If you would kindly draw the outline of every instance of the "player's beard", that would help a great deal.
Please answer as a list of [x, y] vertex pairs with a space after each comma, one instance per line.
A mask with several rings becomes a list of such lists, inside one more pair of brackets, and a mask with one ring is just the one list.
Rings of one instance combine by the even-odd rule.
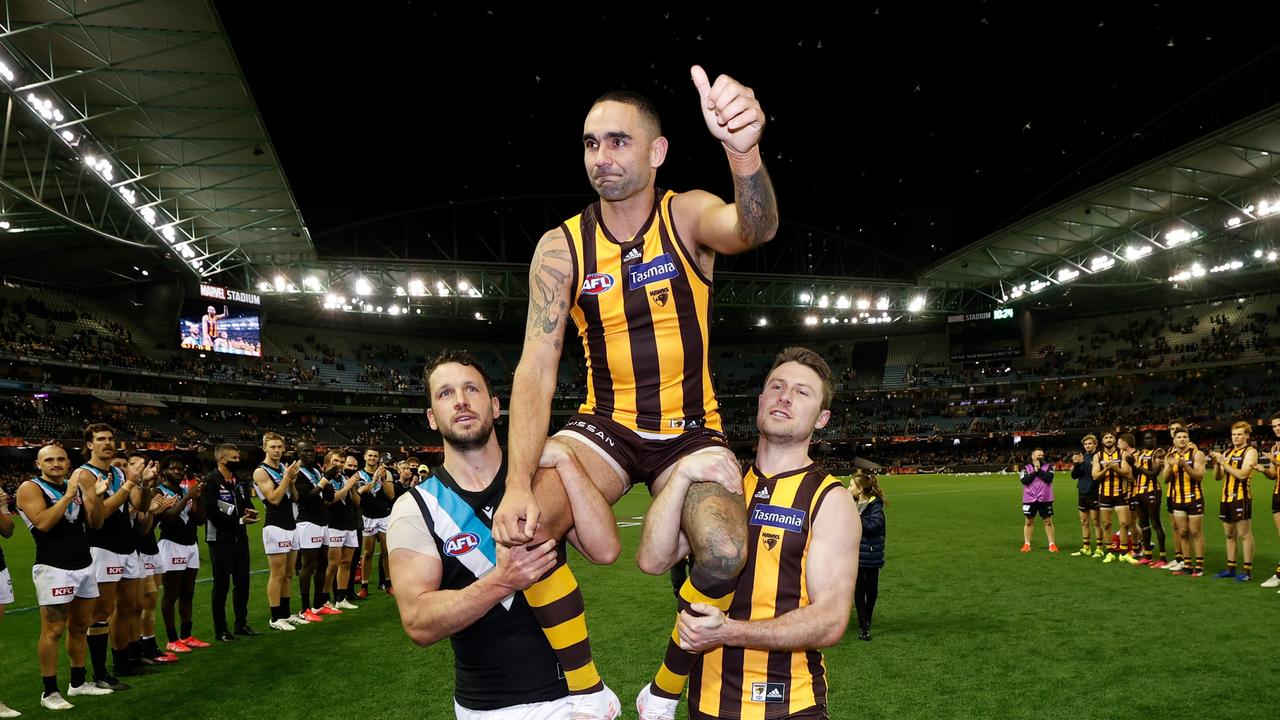
[[447, 432], [442, 426], [441, 431], [443, 441], [456, 451], [461, 452], [467, 452], [484, 447], [488, 442], [493, 432], [494, 421], [492, 415], [482, 420], [477, 427], [470, 431], [455, 431], [451, 425]]

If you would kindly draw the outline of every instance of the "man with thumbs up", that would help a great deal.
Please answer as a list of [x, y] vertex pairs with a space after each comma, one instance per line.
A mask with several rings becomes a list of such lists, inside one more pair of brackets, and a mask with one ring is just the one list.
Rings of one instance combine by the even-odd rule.
[[[511, 546], [542, 541], [572, 526], [573, 519], [554, 471], [537, 467], [547, 433], [564, 333], [571, 316], [583, 343], [589, 366], [587, 400], [558, 434], [611, 504], [639, 482], [660, 493], [678, 460], [696, 452], [716, 453], [724, 461], [701, 464], [712, 473], [684, 498], [687, 537], [696, 562], [680, 596], [726, 610], [745, 558], [746, 516], [736, 459], [727, 446], [708, 364], [711, 285], [716, 253], [742, 253], [770, 241], [778, 227], [777, 201], [758, 146], [766, 118], [754, 91], [726, 74], [712, 80], [702, 67], [693, 66], [690, 77], [708, 131], [723, 147], [736, 192], [733, 204], [697, 188], [680, 193], [657, 189], [654, 177], [670, 149], [654, 105], [633, 91], [610, 91], [596, 100], [587, 114], [582, 135], [584, 167], [600, 200], [542, 237], [530, 265], [530, 300], [524, 349], [513, 382], [506, 493], [492, 520], [495, 540]], [[661, 679], [651, 691], [663, 700], [678, 698], [696, 655], [669, 643]], [[536, 608], [578, 596], [577, 582], [557, 570], [558, 587], [543, 597], [538, 583], [530, 588]], [[601, 683], [592, 672], [572, 679], [570, 693], [589, 693]], [[577, 668], [582, 659], [560, 657]]]

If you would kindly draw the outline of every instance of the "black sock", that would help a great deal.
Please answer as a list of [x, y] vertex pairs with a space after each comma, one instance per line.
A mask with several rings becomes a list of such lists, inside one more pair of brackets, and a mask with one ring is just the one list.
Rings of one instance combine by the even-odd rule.
[[270, 609], [271, 619], [273, 622], [281, 618], [280, 610], [280, 606], [271, 606]]
[[[338, 588], [336, 591], [337, 602], [341, 603], [345, 601], [347, 596], [347, 592], [345, 588]], [[1280, 568], [1278, 568], [1277, 574], [1280, 575]]]
[[166, 623], [165, 628], [166, 634], [169, 642], [176, 642], [182, 638], [178, 635], [176, 627], [170, 623]]
[[316, 607], [319, 608], [325, 606], [329, 601], [329, 594], [325, 592], [317, 593], [316, 600]]
[[95, 623], [91, 626], [91, 630], [98, 629], [101, 634], [90, 634], [87, 638], [87, 644], [92, 665], [95, 679], [100, 680], [109, 676], [106, 666], [108, 635], [104, 630], [109, 627], [107, 623]]
[[181, 625], [181, 631], [180, 638], [187, 638], [192, 637], [192, 622], [182, 622]]
[[142, 644], [141, 640], [135, 640], [128, 645], [127, 651], [130, 662], [136, 664], [140, 664], [142, 656]]
[[114, 667], [117, 669], [127, 667], [130, 663], [128, 648], [120, 650], [112, 648], [111, 653]]
[[[42, 676], [42, 679], [44, 688], [42, 697], [46, 697], [54, 693], [58, 692], [57, 679], [56, 675], [50, 676]], [[83, 668], [81, 668], [82, 674], [83, 672]]]
[[154, 658], [160, 654], [157, 641], [155, 636], [142, 638], [144, 649], [144, 654], [148, 657]]
[[71, 686], [76, 687], [83, 685], [86, 679], [86, 668], [82, 666], [83, 667], [71, 667], [70, 670]]
[[309, 609], [313, 606], [310, 604], [311, 594], [309, 587], [310, 583], [303, 583], [303, 586], [300, 590], [301, 603], [300, 608], [304, 611]]
[[287, 618], [292, 615], [290, 608], [291, 599], [288, 597], [283, 597], [281, 600], [281, 618]]

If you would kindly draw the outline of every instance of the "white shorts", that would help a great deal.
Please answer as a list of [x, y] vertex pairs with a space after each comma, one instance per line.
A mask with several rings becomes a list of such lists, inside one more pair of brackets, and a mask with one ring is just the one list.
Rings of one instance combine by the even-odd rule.
[[375, 518], [364, 517], [363, 521], [363, 533], [365, 537], [375, 536], [380, 533], [384, 534], [388, 531], [389, 517]]
[[144, 577], [148, 577], [164, 573], [160, 554], [152, 555], [139, 553], [140, 560], [142, 564]]
[[558, 700], [517, 705], [495, 710], [473, 710], [462, 707], [455, 700], [455, 717], [459, 720], [562, 720], [568, 717], [573, 708], [569, 698], [567, 697]]
[[198, 570], [200, 566], [200, 558], [197, 544], [183, 545], [168, 540], [160, 539], [159, 544], [160, 572], [165, 573], [190, 569]]
[[66, 604], [77, 598], [88, 599], [96, 598], [100, 595], [94, 565], [77, 570], [68, 570], [40, 564], [35, 564], [32, 569], [32, 576], [36, 591], [38, 605], [42, 606]]
[[294, 545], [296, 549], [314, 549], [319, 548], [325, 544], [327, 528], [308, 522], [299, 522], [294, 533]]
[[0, 571], [0, 605], [7, 605], [14, 603], [14, 597], [10, 572], [8, 568]]
[[296, 549], [294, 543], [294, 530], [287, 530], [276, 526], [268, 525], [263, 528], [262, 537], [266, 555], [272, 555], [292, 552]]
[[97, 583], [113, 583], [123, 580], [131, 580], [140, 579], [145, 577], [142, 561], [139, 555], [135, 552], [125, 555], [114, 553], [99, 547], [90, 547]]
[[358, 547], [356, 530], [338, 530], [330, 528], [327, 532], [327, 536], [326, 545], [330, 547], [356, 548]]

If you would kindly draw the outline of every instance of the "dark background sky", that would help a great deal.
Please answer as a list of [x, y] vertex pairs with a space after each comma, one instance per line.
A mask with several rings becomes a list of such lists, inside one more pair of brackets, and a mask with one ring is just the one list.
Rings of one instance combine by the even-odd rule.
[[762, 144], [786, 220], [859, 240], [920, 266], [1035, 210], [1280, 101], [1280, 66], [1275, 20], [1246, 5], [1145, 3], [983, 3], [854, 5], [819, 12], [780, 2], [767, 15], [735, 8], [697, 10], [686, 4], [561, 9], [545, 4], [514, 10], [442, 10], [417, 2], [346, 4], [340, 12], [302, 12], [296, 4], [218, 2], [220, 13], [320, 252], [345, 254], [324, 232], [368, 218], [420, 207], [506, 196], [591, 193], [580, 159], [580, 123], [592, 99], [607, 89], [623, 87], [649, 94], [659, 105], [672, 148], [658, 182], [677, 190], [699, 186], [732, 197], [724, 156], [703, 126], [687, 67], [696, 62], [753, 87], [770, 119]]

